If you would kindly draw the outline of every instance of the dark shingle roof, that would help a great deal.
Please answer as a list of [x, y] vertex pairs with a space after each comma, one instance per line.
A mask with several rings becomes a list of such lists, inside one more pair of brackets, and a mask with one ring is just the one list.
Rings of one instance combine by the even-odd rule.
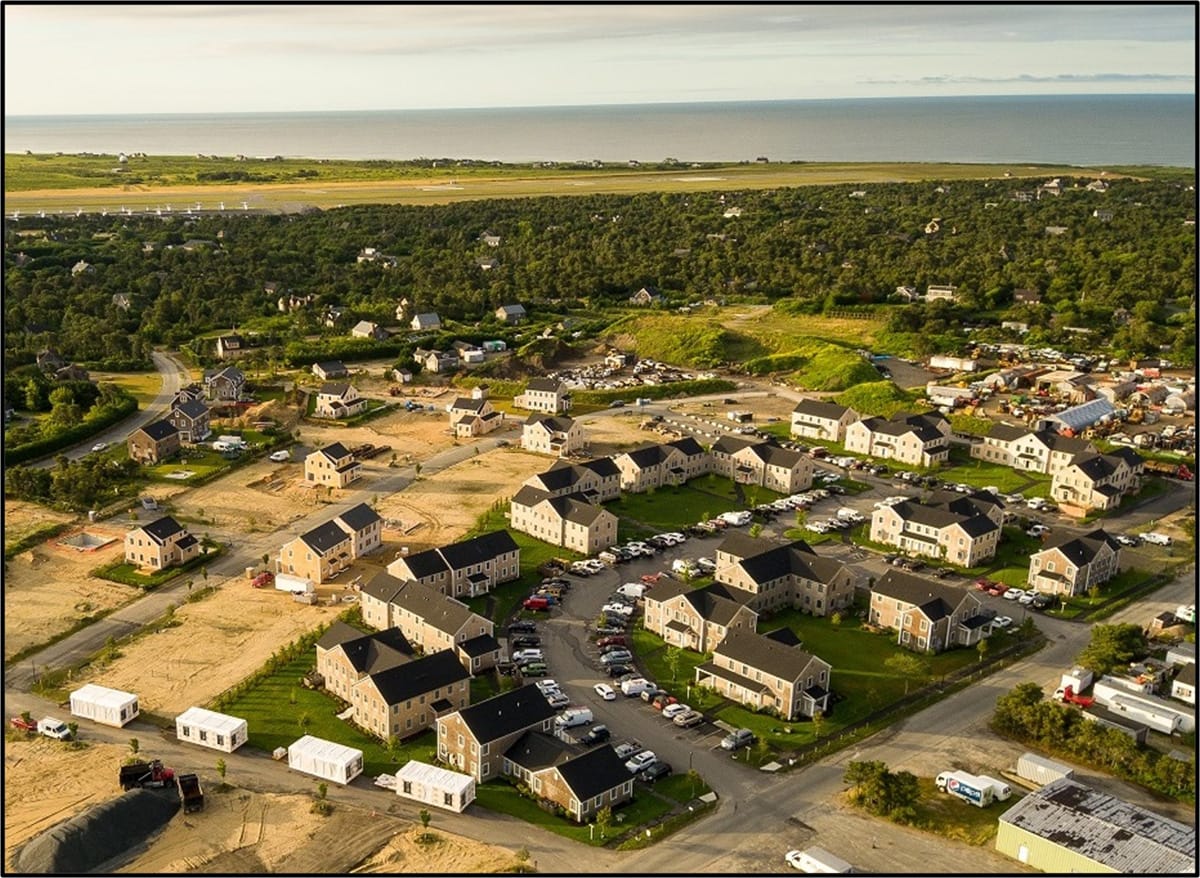
[[370, 675], [372, 680], [385, 702], [390, 705], [464, 681], [470, 677], [452, 650], [446, 649]]
[[1090, 564], [1096, 557], [1102, 547], [1106, 545], [1115, 553], [1120, 552], [1120, 545], [1107, 534], [1103, 529], [1099, 528], [1086, 534], [1075, 536], [1068, 534], [1061, 534], [1048, 540], [1043, 549], [1038, 554], [1054, 549], [1058, 550], [1072, 563], [1078, 567]]
[[366, 503], [361, 503], [339, 514], [338, 518], [356, 531], [360, 531], [372, 524], [382, 520], [378, 514]]
[[339, 459], [349, 456], [350, 452], [341, 442], [334, 442], [318, 450], [332, 461], [336, 462]]
[[345, 541], [349, 540], [349, 535], [344, 531], [333, 521], [328, 521], [301, 535], [300, 539], [313, 549], [323, 554]]
[[675, 448], [685, 455], [690, 457], [706, 453], [704, 449], [697, 440], [690, 436], [685, 437], [665, 443], [666, 447]]
[[738, 612], [744, 605], [721, 594], [710, 585], [703, 588], [690, 590], [684, 594], [685, 598], [705, 620], [719, 625], [727, 626]]
[[322, 395], [331, 395], [340, 398], [344, 396], [349, 391], [351, 384], [344, 382], [326, 382], [321, 385], [318, 392]]
[[825, 419], [840, 420], [850, 408], [833, 403], [810, 399], [802, 399], [792, 411], [796, 414], [806, 414], [818, 418]]
[[741, 629], [732, 629], [713, 652], [785, 680], [795, 680], [808, 672], [814, 657], [796, 646], [788, 646], [774, 639]]
[[511, 502], [519, 506], [532, 507], [550, 497], [550, 493], [534, 486], [526, 485], [521, 487], [513, 497]]
[[490, 654], [499, 649], [499, 644], [495, 637], [487, 634], [483, 634], [468, 639], [457, 645], [466, 655], [473, 658]]
[[1012, 442], [1030, 433], [1027, 427], [1002, 424], [992, 424], [992, 426], [986, 437], [1007, 443]]
[[575, 423], [574, 419], [564, 416], [553, 416], [542, 413], [532, 413], [523, 424], [527, 426], [540, 425], [550, 432], [568, 432]]
[[340, 621], [336, 621], [320, 639], [317, 645], [326, 650], [340, 647], [349, 662], [360, 673], [374, 674], [405, 664], [413, 654], [413, 649], [399, 629], [388, 629], [372, 634], [366, 634]]
[[166, 419], [151, 423], [140, 428], [140, 432], [144, 433], [156, 442], [161, 441], [173, 435], [178, 435], [178, 429]]
[[839, 561], [819, 556], [803, 539], [780, 545], [738, 534], [734, 534], [727, 538], [719, 548], [723, 551], [741, 558], [741, 568], [757, 583], [765, 583], [790, 574], [817, 582], [829, 583], [844, 567]]
[[611, 457], [601, 457], [589, 461], [585, 461], [577, 465], [590, 471], [597, 476], [602, 478], [619, 476], [620, 471]]
[[178, 412], [189, 419], [195, 419], [208, 414], [209, 409], [203, 401], [196, 399], [191, 399], [176, 406], [174, 410]]
[[874, 584], [874, 592], [916, 606], [933, 622], [951, 614], [965, 598], [969, 597], [978, 603], [977, 599], [969, 593], [949, 585], [915, 576], [895, 570], [890, 570]]
[[422, 619], [424, 623], [452, 636], [456, 635], [475, 615], [468, 606], [453, 598], [444, 595], [434, 589], [415, 582], [408, 582], [390, 599], [392, 603]]
[[478, 413], [489, 403], [484, 399], [475, 399], [467, 397], [457, 397], [450, 408], [457, 411], [468, 411]]
[[325, 361], [317, 363], [316, 366], [324, 373], [329, 374], [339, 372], [345, 373], [347, 370], [344, 364], [338, 359], [333, 361]]
[[792, 629], [786, 627], [782, 627], [763, 635], [767, 638], [782, 644], [787, 647], [794, 647], [801, 646], [802, 642]]
[[419, 579], [450, 570], [448, 566], [437, 549], [430, 549], [407, 556], [403, 559], [404, 563], [414, 578]]
[[550, 378], [533, 378], [529, 380], [526, 390], [557, 392], [561, 385], [559, 381]]
[[612, 789], [630, 781], [631, 777], [623, 762], [610, 744], [605, 744], [561, 764], [556, 769], [577, 800], [581, 802], [586, 802]]
[[601, 506], [588, 502], [582, 494], [573, 494], [564, 496], [552, 498], [548, 501], [553, 509], [563, 518], [569, 521], [586, 526], [590, 525], [606, 511]]
[[521, 730], [540, 725], [554, 716], [556, 712], [534, 685], [529, 684], [491, 698], [461, 710], [460, 715], [463, 722], [480, 743], [489, 742]]
[[362, 586], [361, 593], [389, 603], [404, 585], [404, 581], [393, 576], [385, 571], [381, 571]]
[[1076, 467], [1091, 479], [1096, 480], [1103, 479], [1113, 474], [1118, 468], [1116, 460], [1106, 455], [1094, 454], [1079, 455], [1072, 460], [1071, 464]]
[[551, 735], [538, 731], [526, 731], [504, 752], [504, 757], [510, 761], [529, 771], [537, 771], [564, 763], [570, 759], [576, 751], [574, 747], [562, 740]]
[[164, 516], [144, 526], [143, 530], [158, 543], [163, 544], [171, 537], [185, 529], [171, 516]]

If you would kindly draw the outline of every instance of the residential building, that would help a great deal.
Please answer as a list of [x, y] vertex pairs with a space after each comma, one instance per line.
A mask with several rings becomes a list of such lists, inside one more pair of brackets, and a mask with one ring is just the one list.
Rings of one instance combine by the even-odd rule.
[[312, 374], [323, 381], [327, 381], [337, 378], [343, 378], [349, 376], [349, 371], [343, 362], [338, 360], [314, 363], [311, 368]]
[[1050, 538], [1041, 550], [1031, 554], [1027, 586], [1039, 592], [1066, 597], [1084, 594], [1094, 585], [1099, 585], [1111, 579], [1120, 569], [1120, 545], [1102, 529], [1098, 528], [1084, 535], [1074, 536], [1067, 534]]
[[712, 472], [742, 484], [757, 485], [784, 494], [790, 494], [805, 490], [812, 485], [813, 463], [808, 456], [783, 448], [771, 440], [751, 439], [726, 434], [722, 436], [712, 445]]
[[163, 516], [152, 522], [135, 528], [128, 532], [125, 538], [125, 562], [144, 569], [161, 570], [169, 567], [183, 565], [200, 554], [200, 542], [171, 516]]
[[413, 648], [398, 628], [367, 634], [339, 620], [335, 620], [316, 643], [316, 670], [323, 679], [325, 689], [347, 702], [351, 702], [353, 687], [367, 674], [406, 664], [415, 653]]
[[530, 477], [524, 484], [546, 492], [552, 496], [561, 496], [580, 494], [589, 502], [600, 503], [620, 497], [620, 471], [612, 458], [605, 457], [579, 463], [557, 462], [544, 472]]
[[180, 433], [168, 418], [150, 423], [134, 431], [127, 440], [128, 454], [130, 458], [142, 464], [157, 464], [177, 455], [181, 451]]
[[417, 313], [412, 319], [410, 325], [412, 330], [418, 331], [431, 330], [436, 330], [441, 328], [441, 322], [439, 316], [434, 312]]
[[645, 306], [655, 304], [660, 304], [665, 301], [665, 297], [653, 286], [645, 286], [629, 297], [629, 303], [634, 305]]
[[746, 629], [734, 629], [714, 648], [712, 660], [696, 667], [696, 685], [711, 687], [722, 695], [756, 710], [770, 710], [786, 722], [801, 717], [811, 717], [819, 711], [823, 714], [828, 710], [831, 667], [829, 663], [803, 650], [800, 644], [790, 645]]
[[675, 579], [663, 579], [644, 595], [644, 627], [662, 638], [669, 644], [702, 653], [711, 652], [735, 627], [755, 631], [759, 614], [742, 601], [726, 596], [728, 590], [712, 585], [697, 589]]
[[219, 336], [216, 342], [216, 355], [220, 360], [229, 359], [237, 356], [244, 352], [246, 345], [245, 341], [240, 335], [234, 334], [224, 336]]
[[416, 349], [413, 354], [414, 362], [419, 363], [425, 371], [435, 374], [439, 374], [453, 371], [459, 367], [460, 361], [458, 354], [453, 351], [445, 352], [438, 350], [432, 350]]
[[206, 370], [203, 382], [209, 399], [225, 402], [240, 400], [246, 383], [245, 375], [237, 367], [230, 366], [217, 370]]
[[177, 398], [172, 404], [172, 408], [166, 418], [178, 431], [180, 441], [191, 444], [202, 442], [211, 434], [210, 419], [210, 411], [207, 405], [200, 399], [190, 399], [182, 402]]
[[365, 338], [379, 341], [388, 339], [388, 332], [376, 323], [364, 320], [357, 323], [350, 331], [351, 337], [358, 338]]
[[1024, 796], [1000, 815], [995, 844], [997, 851], [1019, 861], [1027, 867], [1049, 873], [1196, 874], [1196, 827], [1181, 823], [1089, 787], [1070, 778], [1060, 778]]
[[504, 413], [495, 410], [487, 398], [472, 398], [458, 397], [448, 407], [450, 426], [456, 438], [471, 438], [489, 433], [502, 427], [504, 422]]
[[582, 451], [585, 446], [585, 441], [582, 425], [573, 419], [565, 416], [553, 416], [535, 413], [530, 415], [524, 423], [521, 444], [523, 450], [563, 457], [567, 457]]
[[1035, 289], [1022, 288], [1013, 290], [1013, 300], [1015, 304], [1019, 304], [1034, 305], [1041, 304], [1042, 300], [1041, 293]]
[[564, 383], [551, 378], [533, 378], [528, 383], [524, 392], [514, 398], [513, 403], [515, 407], [554, 415], [567, 413], [571, 407], [571, 397]]
[[451, 597], [474, 597], [486, 593], [499, 584], [519, 578], [519, 548], [507, 530], [497, 530], [448, 545], [397, 558], [388, 565], [388, 572], [400, 579], [416, 581]]
[[848, 426], [859, 419], [859, 415], [853, 409], [833, 403], [812, 399], [803, 399], [794, 408], [791, 417], [791, 435], [798, 438], [802, 437], [831, 442], [842, 443]]
[[871, 594], [869, 616], [872, 624], [897, 631], [897, 644], [918, 652], [937, 653], [954, 646], [972, 646], [990, 633], [990, 617], [983, 615], [981, 602], [973, 593], [954, 586], [893, 570], [888, 571], [875, 584]]
[[354, 386], [347, 382], [326, 382], [318, 389], [313, 417], [339, 419], [352, 417], [366, 410], [368, 401], [362, 397]]
[[527, 731], [550, 732], [556, 712], [533, 684], [504, 693], [436, 719], [438, 760], [473, 777], [479, 783], [502, 775], [503, 760], [508, 749]]
[[555, 495], [526, 483], [510, 501], [510, 527], [546, 542], [588, 555], [594, 554], [617, 543], [617, 517], [581, 493]]
[[1095, 451], [1091, 443], [1078, 438], [1063, 436], [1048, 430], [1032, 430], [1027, 427], [994, 423], [989, 433], [978, 443], [973, 443], [969, 451], [972, 457], [1008, 466], [1015, 469], [1053, 475], [1063, 469], [1077, 456]]
[[351, 534], [345, 530], [335, 520], [330, 520], [283, 544], [276, 562], [277, 571], [309, 580], [316, 586], [333, 580], [354, 562]]
[[975, 500], [960, 495], [951, 500], [934, 499], [926, 504], [911, 500], [875, 509], [871, 518], [870, 540], [894, 546], [906, 552], [946, 561], [961, 567], [973, 567], [994, 557], [1000, 539], [1003, 520], [1003, 508], [994, 503], [985, 511], [983, 498], [976, 496]]
[[878, 417], [865, 418], [848, 425], [845, 435], [845, 448], [849, 452], [882, 459], [890, 459], [914, 466], [931, 467], [948, 461], [950, 428], [949, 421], [942, 415], [934, 413], [912, 415], [896, 415], [889, 419]]
[[957, 298], [957, 287], [952, 285], [932, 284], [927, 287], [925, 295], [925, 301], [931, 301], [944, 300], [954, 302]]
[[1140, 476], [1144, 465], [1140, 455], [1128, 448], [1121, 448], [1109, 454], [1091, 454], [1077, 455], [1068, 466], [1055, 473], [1051, 485], [1051, 497], [1062, 506], [1064, 511], [1082, 515], [1092, 511], [1115, 509], [1125, 494], [1136, 492], [1140, 486]]
[[501, 770], [505, 774], [526, 785], [534, 796], [563, 808], [574, 822], [583, 823], [603, 807], [613, 808], [633, 798], [633, 778], [611, 745], [606, 744], [580, 753], [578, 748], [544, 732], [532, 730], [521, 735], [505, 752]]
[[306, 484], [322, 485], [337, 488], [344, 488], [362, 476], [362, 464], [356, 460], [349, 450], [341, 442], [334, 442], [307, 455], [304, 462], [305, 480]]
[[621, 474], [621, 490], [637, 493], [668, 485], [681, 485], [693, 478], [711, 471], [712, 461], [707, 451], [693, 438], [685, 437], [674, 441], [650, 446], [616, 455], [614, 461]]
[[1192, 662], [1180, 667], [1172, 681], [1170, 693], [1171, 697], [1184, 702], [1194, 707], [1196, 703], [1196, 664]]
[[382, 546], [382, 519], [367, 503], [360, 503], [334, 517], [334, 522], [351, 536], [351, 551], [354, 558], [360, 558], [379, 550]]
[[733, 532], [716, 549], [714, 578], [717, 582], [752, 596], [745, 602], [757, 612], [771, 612], [787, 606], [817, 616], [827, 616], [852, 604], [854, 593], [854, 579], [850, 568], [836, 560], [818, 555], [803, 539], [782, 544]]
[[515, 325], [523, 323], [527, 318], [526, 310], [522, 304], [512, 304], [499, 306], [495, 312], [496, 319], [506, 324]]

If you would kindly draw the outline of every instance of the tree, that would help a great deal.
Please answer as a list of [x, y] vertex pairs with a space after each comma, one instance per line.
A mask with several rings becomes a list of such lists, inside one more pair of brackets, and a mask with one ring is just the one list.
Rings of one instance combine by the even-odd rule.
[[820, 737], [821, 731], [825, 717], [824, 711], [820, 709], [816, 709], [811, 717], [813, 724], [815, 737]]
[[598, 810], [595, 815], [595, 823], [600, 832], [602, 839], [606, 838], [607, 832], [611, 826], [612, 818], [612, 812], [611, 807], [606, 805]]
[[420, 809], [418, 816], [424, 830], [427, 830], [431, 821], [431, 813], [426, 809]]
[[516, 871], [523, 872], [527, 871], [530, 858], [530, 852], [526, 846], [523, 846], [516, 851], [514, 856], [516, 863]]
[[884, 668], [893, 675], [903, 677], [905, 685], [904, 694], [908, 694], [910, 682], [914, 678], [924, 679], [928, 673], [928, 666], [923, 660], [916, 656], [908, 653], [899, 653], [883, 661]]
[[888, 817], [903, 822], [911, 819], [915, 813], [915, 806], [919, 798], [919, 786], [915, 776], [905, 771], [892, 773], [883, 761], [851, 761], [848, 766], [843, 780], [852, 787], [850, 799], [874, 814]]
[[135, 757], [138, 755], [140, 748], [140, 741], [135, 737], [131, 737], [128, 743], [131, 755]]
[[755, 522], [749, 529], [748, 533], [751, 538], [756, 538], [760, 536], [763, 530], [762, 524]]
[[1080, 665], [1090, 669], [1098, 676], [1110, 673], [1112, 670], [1123, 667], [1146, 654], [1148, 647], [1143, 629], [1136, 624], [1125, 623], [1108, 625], [1095, 625], [1092, 629], [1090, 642], [1076, 659]]
[[389, 736], [386, 743], [386, 748], [389, 756], [394, 763], [399, 761], [400, 747], [400, 737], [394, 734]]
[[216, 770], [224, 785], [227, 771], [227, 766], [225, 761], [223, 758], [219, 758], [216, 763]]
[[683, 656], [682, 651], [678, 646], [667, 646], [666, 659], [668, 667], [671, 669], [673, 682], [677, 680], [679, 666]]
[[303, 731], [307, 731], [312, 722], [312, 718], [309, 712], [306, 711], [301, 713], [298, 719], [298, 724]]
[[986, 637], [981, 637], [976, 647], [980, 663], [985, 661], [990, 650], [990, 639]]

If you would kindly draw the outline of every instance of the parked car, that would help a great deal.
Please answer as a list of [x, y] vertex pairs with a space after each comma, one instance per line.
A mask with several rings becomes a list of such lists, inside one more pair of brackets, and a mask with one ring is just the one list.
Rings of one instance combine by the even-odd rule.
[[102, 441], [94, 444], [91, 449], [92, 452], [101, 452], [108, 448], [108, 443]]
[[527, 648], [525, 649], [519, 649], [512, 652], [511, 657], [513, 661], [519, 664], [525, 661], [543, 660], [544, 657], [541, 649], [535, 648]]
[[554, 690], [545, 695], [548, 704], [555, 709], [559, 709], [567, 707], [571, 702], [570, 696], [560, 690]]
[[586, 746], [590, 746], [601, 743], [610, 739], [611, 735], [609, 730], [604, 724], [596, 724], [580, 739], [580, 743]]
[[615, 652], [625, 653], [629, 651], [627, 647], [623, 644], [611, 644], [600, 649], [600, 655], [603, 656]]
[[635, 609], [627, 604], [616, 601], [610, 601], [601, 608], [601, 612], [608, 613], [615, 613], [622, 616], [631, 616]]
[[271, 453], [269, 456], [269, 460], [273, 462], [286, 462], [290, 460], [291, 456], [290, 451], [285, 449]]
[[1019, 596], [1018, 601], [1021, 605], [1031, 606], [1037, 596], [1036, 591], [1028, 590]]
[[1136, 536], [1126, 535], [1116, 535], [1112, 538], [1122, 546], [1131, 547], [1138, 547], [1142, 542]]
[[1002, 596], [1006, 600], [1016, 600], [1025, 595], [1025, 591], [1022, 589], [1014, 587], [1009, 587]]
[[548, 667], [542, 662], [532, 662], [518, 667], [522, 678], [543, 677], [548, 671]]
[[1025, 531], [1026, 535], [1030, 537], [1038, 538], [1050, 532], [1050, 528], [1041, 524], [1035, 524]]
[[675, 725], [684, 728], [689, 728], [699, 724], [704, 720], [703, 714], [695, 710], [691, 710], [673, 717], [672, 721]]
[[622, 635], [613, 635], [604, 637], [597, 641], [597, 646], [602, 648], [609, 646], [626, 646], [626, 638]]
[[673, 719], [674, 717], [692, 710], [689, 705], [678, 703], [674, 703], [666, 705], [662, 709], [662, 714], [665, 719]]
[[633, 656], [628, 650], [611, 652], [601, 656], [600, 660], [602, 664], [609, 667], [620, 664], [625, 664], [632, 661]]
[[606, 670], [607, 673], [610, 678], [619, 678], [633, 672], [633, 669], [624, 664], [614, 664], [608, 666]]
[[626, 768], [633, 774], [636, 774], [653, 764], [658, 759], [652, 751], [644, 750], [632, 756], [625, 764]]
[[597, 625], [594, 629], [595, 633], [602, 636], [611, 635], [618, 635], [624, 631], [624, 627], [605, 625]]
[[524, 600], [522, 606], [525, 610], [534, 611], [549, 611], [551, 605], [549, 600], [543, 596], [534, 596]]
[[660, 760], [656, 760], [640, 772], [638, 776], [641, 781], [648, 783], [652, 783], [658, 779], [670, 775], [672, 772], [670, 765]]
[[739, 728], [725, 736], [720, 743], [721, 748], [725, 750], [736, 750], [742, 747], [748, 746], [754, 742], [755, 736], [751, 730], [746, 728]]
[[548, 679], [539, 680], [535, 685], [538, 690], [543, 694], [556, 690], [560, 688], [559, 684], [554, 679], [546, 678]]
[[612, 687], [605, 683], [596, 683], [593, 688], [597, 695], [599, 695], [603, 700], [608, 701], [616, 700], [616, 692]]
[[623, 742], [614, 746], [614, 751], [619, 758], [628, 759], [640, 753], [645, 752], [645, 748], [636, 739], [628, 742]]
[[531, 620], [518, 620], [509, 624], [508, 627], [510, 634], [515, 632], [530, 633], [536, 632], [537, 628], [536, 623]]
[[1013, 620], [1011, 617], [1005, 616], [997, 616], [992, 621], [993, 627], [998, 628], [1005, 628], [1012, 624]]

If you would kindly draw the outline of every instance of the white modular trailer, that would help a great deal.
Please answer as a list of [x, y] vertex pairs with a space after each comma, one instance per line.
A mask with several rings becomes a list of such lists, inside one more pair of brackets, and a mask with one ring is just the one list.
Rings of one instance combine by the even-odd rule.
[[140, 711], [137, 695], [93, 684], [88, 684], [70, 694], [70, 710], [72, 715], [115, 727], [122, 727], [138, 716]]
[[289, 768], [340, 784], [346, 784], [363, 772], [363, 751], [309, 735], [305, 735], [288, 747], [288, 760]]
[[1164, 734], [1189, 733], [1195, 730], [1195, 714], [1190, 710], [1153, 696], [1131, 692], [1118, 685], [1109, 677], [1103, 677], [1094, 684], [1093, 691], [1097, 702], [1113, 713]]
[[1072, 778], [1074, 774], [1073, 768], [1060, 762], [1049, 759], [1036, 754], [1027, 752], [1018, 758], [1017, 765], [1017, 776], [1041, 785], [1045, 785], [1055, 780], [1063, 778]]
[[176, 732], [178, 740], [230, 753], [246, 742], [248, 735], [247, 720], [219, 713], [198, 707], [191, 707], [176, 717]]
[[816, 874], [844, 874], [852, 872], [853, 868], [851, 864], [822, 848], [816, 847], [811, 847], [797, 853], [793, 865], [805, 873]]
[[414, 760], [408, 762], [397, 774], [396, 792], [399, 796], [426, 804], [460, 813], [475, 799], [475, 780], [471, 776]]
[[284, 573], [279, 573], [275, 575], [274, 584], [275, 589], [295, 594], [306, 594], [315, 592], [315, 586], [311, 580], [306, 578]]

